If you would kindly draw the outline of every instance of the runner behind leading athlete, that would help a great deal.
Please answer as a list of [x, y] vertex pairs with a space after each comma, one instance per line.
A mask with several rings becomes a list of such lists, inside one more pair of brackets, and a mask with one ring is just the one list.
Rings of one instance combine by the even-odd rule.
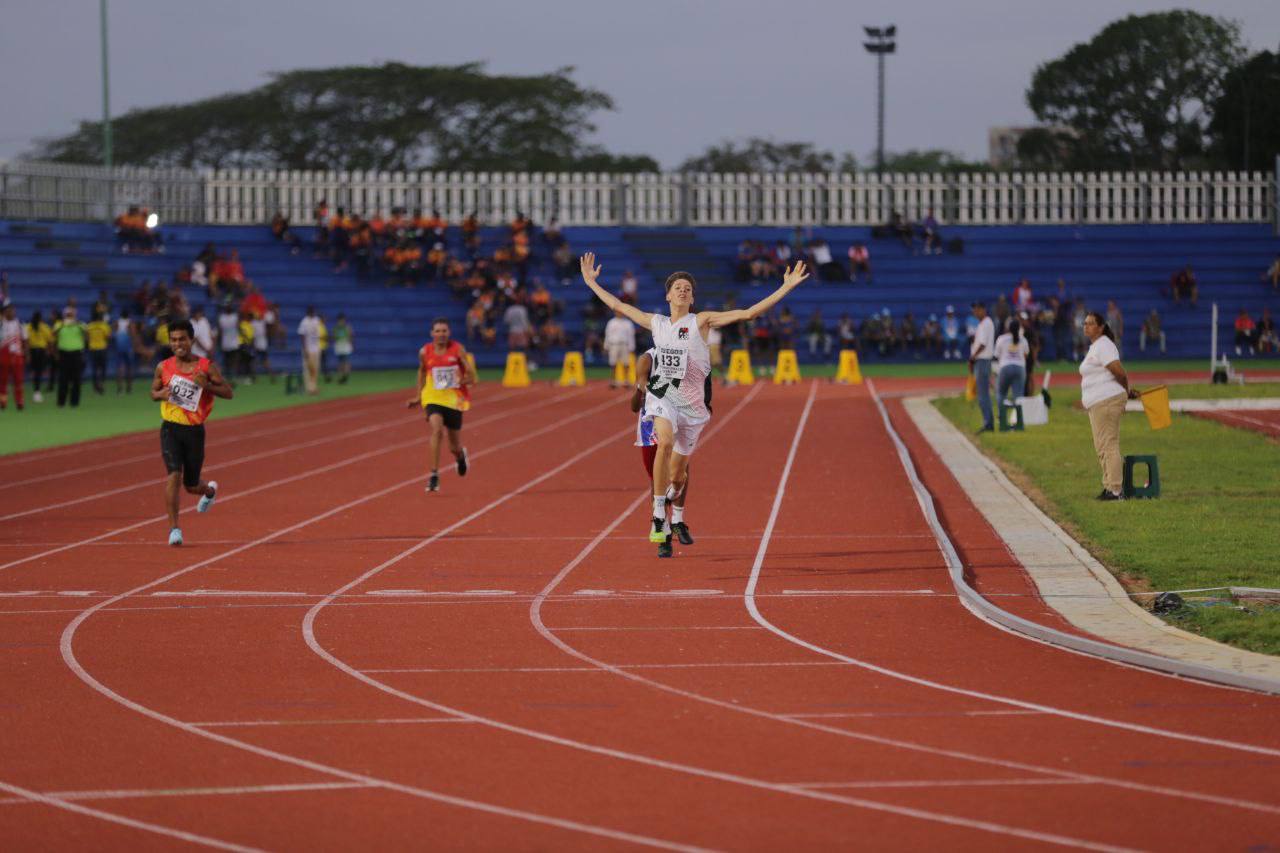
[[202, 481], [200, 475], [204, 462], [205, 422], [212, 410], [214, 397], [232, 399], [233, 391], [216, 366], [206, 358], [193, 356], [191, 351], [194, 335], [190, 320], [172, 323], [169, 329], [169, 345], [175, 354], [157, 365], [151, 389], [151, 399], [160, 402], [162, 425], [160, 434], [162, 455], [168, 475], [165, 487], [166, 503], [170, 525], [169, 544], [175, 546], [183, 545], [183, 535], [178, 525], [180, 485], [190, 494], [201, 496], [196, 509], [202, 513], [208, 510], [217, 496], [217, 481]]
[[417, 394], [406, 403], [409, 408], [419, 405], [423, 408], [430, 431], [431, 467], [426, 491], [434, 492], [439, 490], [439, 464], [442, 440], [447, 432], [450, 449], [455, 458], [459, 476], [466, 476], [469, 467], [467, 453], [461, 439], [463, 412], [470, 408], [470, 386], [476, 381], [470, 369], [465, 348], [458, 342], [452, 340], [448, 320], [440, 316], [432, 322], [432, 341], [420, 348], [417, 382]]

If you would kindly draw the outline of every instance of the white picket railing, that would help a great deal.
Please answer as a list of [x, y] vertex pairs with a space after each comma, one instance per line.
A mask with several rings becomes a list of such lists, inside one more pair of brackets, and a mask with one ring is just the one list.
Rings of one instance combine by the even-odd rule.
[[435, 210], [452, 222], [474, 212], [483, 223], [505, 222], [522, 212], [540, 224], [557, 217], [562, 225], [620, 226], [862, 226], [886, 223], [894, 211], [918, 220], [931, 210], [940, 223], [961, 225], [1275, 222], [1277, 217], [1276, 174], [1259, 172], [991, 173], [961, 174], [683, 174], [364, 172], [311, 172], [240, 169], [200, 170], [93, 167], [19, 161], [0, 164], [0, 219], [102, 220], [132, 204], [148, 206], [167, 222], [260, 225], [280, 209], [297, 224], [309, 223], [319, 201], [362, 215], [388, 214], [392, 208]]

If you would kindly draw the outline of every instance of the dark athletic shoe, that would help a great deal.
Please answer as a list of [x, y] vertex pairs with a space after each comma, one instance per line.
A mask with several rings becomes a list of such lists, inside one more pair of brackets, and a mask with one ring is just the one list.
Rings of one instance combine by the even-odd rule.
[[668, 536], [665, 529], [665, 519], [655, 517], [651, 519], [651, 529], [649, 535], [650, 543], [660, 544], [668, 541]]
[[673, 555], [672, 539], [669, 535], [658, 547], [657, 557], [661, 558], [671, 558]]
[[687, 525], [683, 522], [678, 522], [671, 525], [672, 534], [684, 545], [688, 546], [694, 544], [694, 540], [690, 533]]
[[1111, 492], [1104, 489], [1097, 499], [1101, 501], [1119, 501], [1124, 499], [1123, 495]]
[[467, 452], [465, 448], [456, 456], [456, 469], [459, 476], [464, 476], [467, 474], [469, 466]]
[[437, 492], [439, 489], [439, 473], [434, 471], [430, 473], [426, 489], [427, 492]]

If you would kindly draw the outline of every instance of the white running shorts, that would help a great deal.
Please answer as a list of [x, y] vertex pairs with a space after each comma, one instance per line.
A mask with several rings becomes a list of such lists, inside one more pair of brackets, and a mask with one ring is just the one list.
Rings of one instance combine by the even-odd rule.
[[663, 418], [672, 424], [674, 436], [674, 452], [686, 457], [691, 456], [695, 449], [702, 430], [710, 420], [709, 416], [696, 419], [685, 410], [672, 404], [664, 398], [659, 398], [648, 392], [645, 402], [645, 411], [648, 418]]

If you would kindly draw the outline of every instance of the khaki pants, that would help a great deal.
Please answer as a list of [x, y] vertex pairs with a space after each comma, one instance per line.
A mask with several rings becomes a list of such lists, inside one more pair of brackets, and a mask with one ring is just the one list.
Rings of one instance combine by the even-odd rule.
[[1102, 471], [1102, 482], [1104, 488], [1116, 494], [1120, 494], [1122, 490], [1123, 466], [1119, 437], [1121, 420], [1127, 400], [1127, 395], [1120, 394], [1096, 403], [1087, 410], [1091, 425], [1094, 445]]
[[319, 369], [320, 356], [319, 352], [311, 352], [304, 350], [303, 355], [303, 381], [305, 390], [309, 394], [314, 394], [317, 390], [317, 377]]

